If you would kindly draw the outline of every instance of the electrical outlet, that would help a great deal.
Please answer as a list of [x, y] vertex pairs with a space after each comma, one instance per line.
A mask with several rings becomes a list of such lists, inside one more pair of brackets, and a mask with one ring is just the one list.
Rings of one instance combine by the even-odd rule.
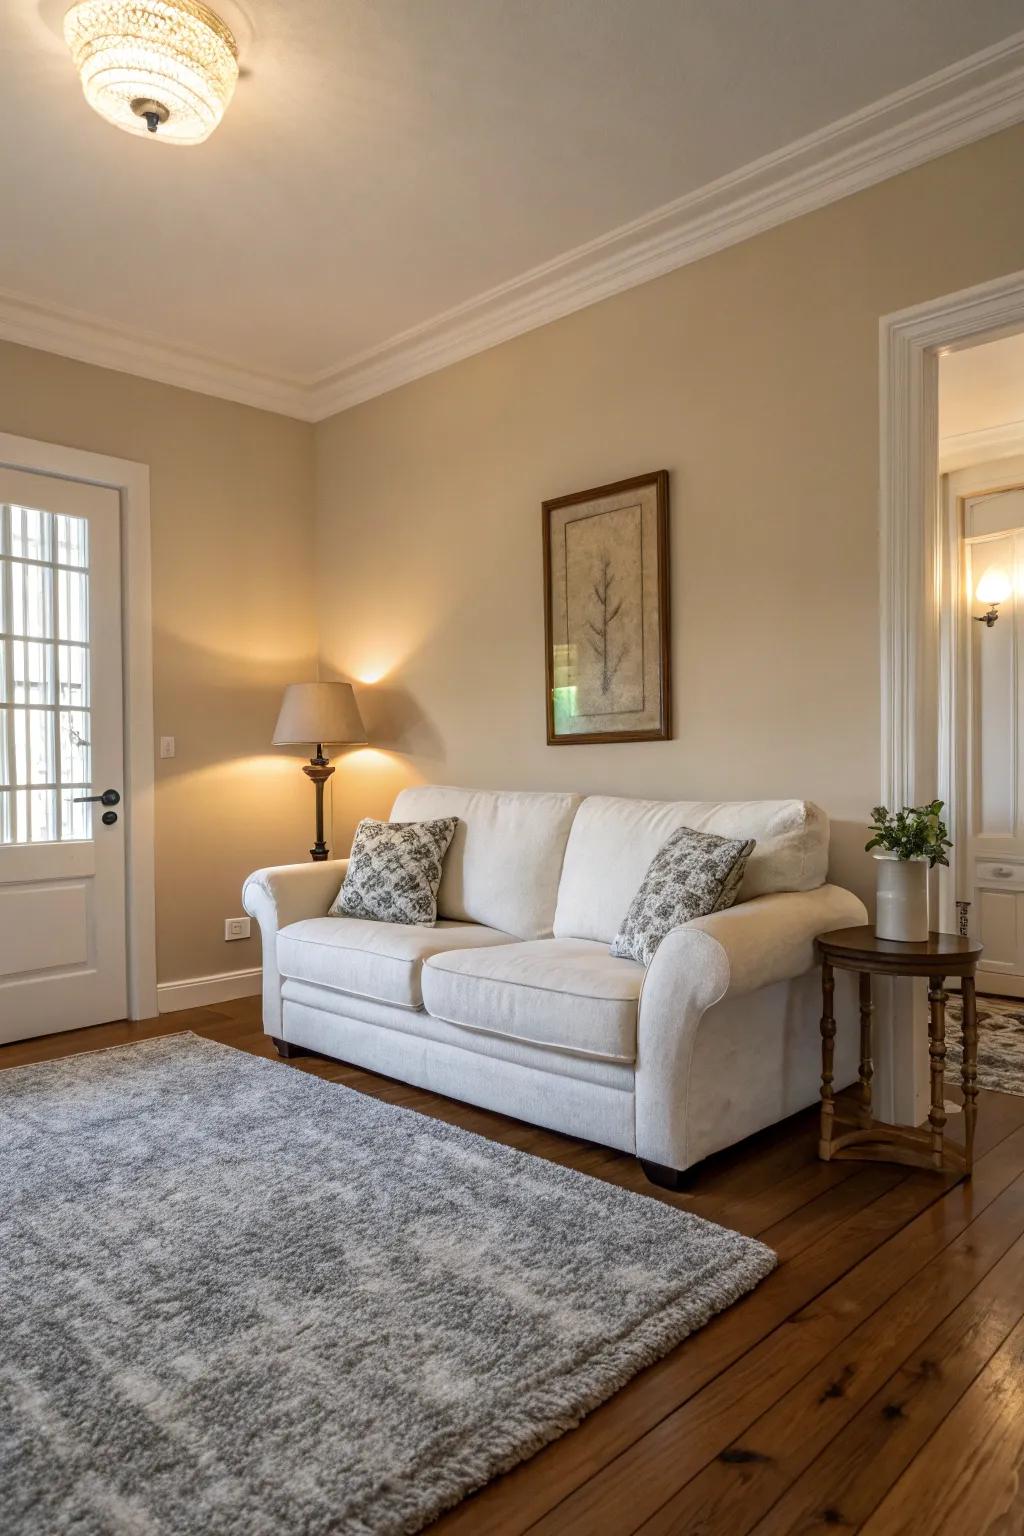
[[160, 755], [161, 759], [170, 759], [175, 757], [175, 738], [172, 736], [162, 736], [160, 739]]
[[241, 917], [225, 919], [225, 941], [244, 939], [250, 938], [250, 917]]

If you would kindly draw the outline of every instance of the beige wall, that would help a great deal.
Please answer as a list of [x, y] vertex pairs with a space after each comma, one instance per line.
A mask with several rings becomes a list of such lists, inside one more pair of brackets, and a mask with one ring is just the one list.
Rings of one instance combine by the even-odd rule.
[[240, 887], [245, 874], [259, 864], [304, 858], [311, 833], [312, 799], [296, 759], [272, 751], [269, 742], [283, 683], [313, 676], [315, 640], [312, 601], [313, 429], [296, 421], [15, 346], [0, 344], [0, 430], [144, 462], [151, 470], [156, 734], [176, 736], [177, 758], [157, 763], [156, 846], [159, 980], [188, 978], [259, 965], [259, 940], [223, 942], [224, 918], [241, 914]]
[[[254, 865], [306, 857], [312, 801], [296, 758], [268, 746], [282, 684], [313, 675], [316, 588], [326, 669], [356, 679], [375, 747], [343, 758], [336, 776], [336, 844], [343, 845], [358, 815], [385, 813], [398, 786], [418, 779], [514, 787], [566, 786], [657, 797], [807, 795], [833, 814], [836, 877], [862, 891], [871, 884], [860, 824], [878, 792], [877, 323], [881, 314], [1024, 266], [1024, 207], [1018, 193], [1024, 129], [1013, 130], [345, 413], [317, 427], [15, 346], [0, 343], [0, 430], [142, 461], [152, 469], [156, 732], [177, 737], [177, 759], [156, 764], [159, 979], [189, 978], [258, 964], [258, 940], [225, 945], [222, 919], [240, 913], [239, 882]], [[545, 498], [661, 466], [671, 470], [676, 740], [668, 743], [551, 748], [545, 744], [540, 502]]]
[[[361, 690], [367, 721], [381, 752], [353, 754], [337, 774], [338, 840], [360, 813], [383, 814], [397, 786], [418, 779], [488, 786], [563, 787], [661, 797], [808, 795], [835, 817], [833, 875], [863, 892], [872, 883], [861, 827], [879, 789], [878, 478], [878, 320], [884, 313], [1024, 267], [1024, 205], [1019, 195], [1024, 129], [1011, 130], [335, 417], [316, 429], [321, 650], [329, 670], [376, 685]], [[564, 747], [545, 745], [540, 503], [543, 499], [663, 466], [671, 470], [675, 740], [668, 743]]]

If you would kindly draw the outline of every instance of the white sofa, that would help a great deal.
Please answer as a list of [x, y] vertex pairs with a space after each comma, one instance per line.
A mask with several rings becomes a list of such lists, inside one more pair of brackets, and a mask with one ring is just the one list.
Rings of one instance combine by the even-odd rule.
[[[243, 895], [245, 910], [259, 921], [263, 942], [263, 1022], [282, 1054], [308, 1049], [558, 1131], [635, 1153], [653, 1180], [677, 1187], [684, 1169], [815, 1101], [818, 1092], [820, 996], [812, 942], [820, 932], [867, 921], [859, 899], [827, 882], [828, 824], [823, 811], [803, 801], [657, 802], [564, 793], [510, 793], [421, 786], [398, 794], [392, 820], [460, 819], [439, 889], [439, 920], [434, 928], [326, 916], [348, 864], [343, 860], [261, 869], [248, 878]], [[655, 852], [682, 825], [758, 840], [735, 907], [673, 929], [648, 967], [609, 955], [610, 942]], [[854, 1030], [837, 1040], [837, 1084], [856, 1076]]]

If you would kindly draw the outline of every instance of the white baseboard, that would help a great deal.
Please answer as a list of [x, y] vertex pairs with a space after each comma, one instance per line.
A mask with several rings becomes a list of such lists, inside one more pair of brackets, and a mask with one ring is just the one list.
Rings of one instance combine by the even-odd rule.
[[161, 983], [157, 986], [158, 1008], [161, 1014], [199, 1007], [214, 1005], [218, 1003], [260, 994], [262, 973], [259, 967], [250, 969]]

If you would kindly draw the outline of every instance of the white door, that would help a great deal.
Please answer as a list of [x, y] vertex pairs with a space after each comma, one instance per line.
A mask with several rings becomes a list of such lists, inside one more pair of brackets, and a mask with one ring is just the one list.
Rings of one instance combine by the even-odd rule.
[[117, 491], [53, 477], [0, 468], [0, 1043], [125, 1017], [126, 1009], [125, 878], [119, 500]]
[[[965, 583], [971, 602], [967, 769], [969, 790], [966, 888], [970, 902], [970, 931], [985, 947], [979, 967], [979, 986], [986, 992], [1024, 997], [1024, 680], [1024, 489], [1007, 487], [964, 497]], [[998, 604], [998, 620], [990, 626], [973, 620], [986, 610], [986, 578], [997, 592], [1006, 589]]]

